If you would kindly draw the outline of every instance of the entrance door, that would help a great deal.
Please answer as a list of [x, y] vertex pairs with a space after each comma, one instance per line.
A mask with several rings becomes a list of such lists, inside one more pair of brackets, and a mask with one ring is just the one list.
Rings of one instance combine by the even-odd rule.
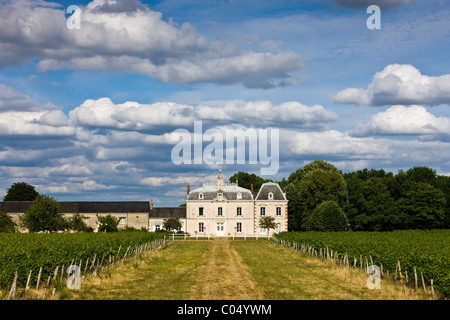
[[217, 223], [217, 231], [216, 235], [219, 236], [224, 236], [224, 223]]

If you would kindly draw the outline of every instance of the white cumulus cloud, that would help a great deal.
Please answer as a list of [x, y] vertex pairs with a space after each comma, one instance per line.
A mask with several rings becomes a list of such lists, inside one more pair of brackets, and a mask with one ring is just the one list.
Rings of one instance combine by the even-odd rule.
[[450, 103], [450, 73], [436, 77], [424, 75], [414, 66], [407, 64], [392, 64], [387, 66], [381, 71], [376, 73], [373, 77], [372, 82], [368, 85], [367, 89], [357, 88], [348, 88], [339, 92], [333, 97], [333, 101], [337, 103], [361, 105], [379, 106], [384, 105], [430, 105]]
[[44, 2], [34, 2], [25, 0], [15, 4], [8, 2], [0, 4], [0, 49], [1, 54], [0, 67], [22, 64], [31, 60], [38, 60], [38, 70], [43, 72], [65, 68], [81, 70], [107, 70], [145, 74], [161, 81], [181, 84], [202, 83], [228, 84], [240, 83], [249, 88], [269, 88], [297, 83], [289, 73], [303, 68], [304, 61], [298, 54], [291, 52], [282, 52], [278, 53], [243, 51], [233, 43], [222, 41], [211, 42], [197, 32], [191, 24], [187, 23], [178, 24], [164, 19], [162, 13], [153, 10], [136, 0], [117, 1], [111, 0], [94, 0], [85, 6], [80, 6], [80, 29], [71, 30], [66, 27], [66, 19], [64, 8], [53, 6]]
[[418, 105], [407, 106], [397, 105], [390, 107], [387, 111], [374, 114], [368, 122], [359, 124], [351, 133], [354, 136], [383, 135], [450, 135], [450, 118], [444, 117], [438, 117], [428, 111], [425, 107]]

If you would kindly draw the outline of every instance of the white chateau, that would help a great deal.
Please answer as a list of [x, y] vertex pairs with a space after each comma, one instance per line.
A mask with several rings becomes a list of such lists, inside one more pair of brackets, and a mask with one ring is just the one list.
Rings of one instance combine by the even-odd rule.
[[[100, 201], [60, 202], [61, 211], [65, 216], [70, 217], [75, 213], [83, 215], [86, 224], [96, 230], [99, 225], [97, 216], [111, 215], [119, 219], [119, 228], [132, 227], [139, 229], [143, 228], [152, 231], [161, 230], [165, 219], [172, 218], [179, 218], [182, 225], [181, 230], [192, 236], [210, 236], [215, 237], [267, 235], [267, 231], [271, 235], [275, 232], [287, 231], [288, 219], [288, 200], [277, 183], [264, 183], [257, 194], [253, 194], [253, 185], [250, 190], [238, 186], [238, 183], [225, 183], [220, 169], [217, 181], [213, 183], [204, 183], [202, 187], [190, 191], [190, 187], [187, 183], [187, 194], [186, 207], [153, 207], [153, 201], [104, 202]], [[0, 202], [0, 210], [9, 214], [15, 223], [19, 222], [19, 216], [26, 212], [31, 205], [32, 201], [12, 201], [8, 202]], [[276, 228], [267, 230], [259, 226], [259, 219], [265, 216], [271, 216], [275, 218]]]
[[[190, 191], [189, 184], [186, 205], [186, 210], [185, 231], [192, 235], [208, 235], [220, 237], [225, 236], [241, 236], [245, 235], [252, 236], [259, 234], [264, 235], [276, 232], [287, 231], [288, 218], [287, 214], [288, 210], [288, 200], [277, 183], [264, 183], [256, 195], [253, 194], [253, 190], [249, 190], [238, 186], [238, 183], [224, 183], [223, 177], [220, 169], [216, 183], [204, 183], [202, 187]], [[260, 217], [271, 216], [275, 218], [276, 228], [267, 230], [259, 226]]]

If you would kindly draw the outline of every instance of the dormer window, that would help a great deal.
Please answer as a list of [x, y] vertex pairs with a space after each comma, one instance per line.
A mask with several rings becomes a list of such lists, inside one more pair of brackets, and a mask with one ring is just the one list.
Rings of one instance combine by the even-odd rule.
[[273, 200], [273, 193], [271, 192], [269, 192], [268, 197], [269, 200]]
[[217, 194], [218, 198], [217, 196], [218, 201], [222, 201], [223, 199], [223, 193], [219, 193]]
[[242, 194], [243, 193], [239, 192], [237, 194], [237, 200], [241, 200], [242, 198]]
[[198, 198], [199, 200], [203, 200], [204, 198], [204, 197], [203, 193], [199, 193]]

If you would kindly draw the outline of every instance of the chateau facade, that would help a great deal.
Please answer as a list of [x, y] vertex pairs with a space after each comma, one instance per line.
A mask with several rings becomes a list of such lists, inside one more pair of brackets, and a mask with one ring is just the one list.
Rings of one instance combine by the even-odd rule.
[[[264, 183], [256, 195], [250, 190], [238, 186], [238, 183], [224, 183], [221, 171], [215, 183], [204, 183], [203, 186], [190, 191], [189, 183], [187, 187], [187, 198], [185, 207], [153, 207], [153, 201], [115, 202], [59, 202], [63, 215], [70, 218], [75, 212], [84, 216], [85, 223], [96, 231], [99, 224], [97, 216], [111, 215], [119, 219], [119, 228], [131, 227], [153, 231], [162, 230], [164, 219], [173, 218], [179, 218], [182, 225], [181, 230], [192, 236], [207, 236], [218, 237], [267, 235], [267, 230], [259, 226], [259, 219], [265, 216], [273, 216], [277, 228], [268, 230], [270, 235], [276, 232], [287, 231], [288, 215], [287, 217], [288, 200], [277, 183]], [[32, 203], [31, 201], [13, 201], [9, 202], [0, 202], [0, 210], [9, 214], [15, 223], [19, 222], [19, 216], [28, 210]]]
[[[255, 197], [253, 190], [249, 190], [238, 186], [238, 183], [224, 183], [221, 171], [219, 171], [219, 175], [216, 183], [204, 183], [202, 187], [190, 191], [188, 186], [188, 194], [186, 204], [186, 231], [191, 234], [210, 235], [219, 237], [226, 236], [233, 236], [264, 234], [276, 232], [287, 231], [287, 216], [288, 200], [277, 183], [264, 183]], [[259, 219], [266, 216], [274, 217], [274, 221], [276, 225], [275, 229], [266, 230], [259, 225]]]

